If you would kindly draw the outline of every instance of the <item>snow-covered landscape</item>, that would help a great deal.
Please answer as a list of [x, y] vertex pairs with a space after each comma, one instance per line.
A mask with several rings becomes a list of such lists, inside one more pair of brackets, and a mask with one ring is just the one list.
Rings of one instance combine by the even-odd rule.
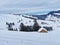
[[[60, 35], [59, 37], [60, 33], [60, 26], [59, 28], [60, 24], [59, 21], [56, 20], [59, 18], [56, 18], [49, 16], [45, 19], [47, 20], [43, 20], [37, 19], [38, 24], [42, 27], [45, 26], [50, 26], [54, 29], [51, 31], [46, 31], [49, 33], [41, 33], [37, 31], [35, 32], [27, 32], [21, 31], [23, 32], [19, 31], [19, 30], [19, 26], [22, 21], [24, 24], [24, 25], [28, 26], [26, 25], [31, 26], [34, 24], [34, 20], [29, 18], [24, 17], [23, 15], [19, 15], [7, 14], [0, 14], [0, 45], [60, 45]], [[8, 25], [7, 27], [6, 22], [11, 23], [9, 22], [13, 23], [14, 21], [15, 26], [14, 24], [13, 28], [17, 28], [18, 30], [18, 31], [10, 31], [7, 29]], [[26, 15], [28, 16], [26, 17], [30, 17], [34, 18], [34, 17]], [[44, 24], [41, 24], [41, 22], [44, 22]], [[53, 21], [50, 20], [54, 19], [53, 20]], [[21, 20], [20, 22], [18, 21]], [[49, 18], [49, 19], [48, 20], [48, 18]], [[29, 21], [30, 21], [30, 22], [29, 23]]]
[[56, 30], [48, 33], [44, 33], [32, 32], [14, 32], [12, 31], [13, 32], [9, 31], [0, 31], [0, 45], [60, 45], [60, 35], [59, 37], [60, 33], [60, 30]]
[[0, 45], [60, 45], [60, 0], [0, 0]]

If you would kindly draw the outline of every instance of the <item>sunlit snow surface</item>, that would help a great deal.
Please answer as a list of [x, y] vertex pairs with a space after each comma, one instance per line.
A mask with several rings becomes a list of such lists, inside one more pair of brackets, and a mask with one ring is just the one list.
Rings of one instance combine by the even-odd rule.
[[60, 30], [56, 31], [54, 31], [46, 33], [42, 33], [34, 32], [17, 32], [5, 31], [0, 31], [0, 45], [60, 45], [60, 35], [59, 37], [60, 33]]
[[[48, 21], [43, 21], [46, 22], [49, 24], [55, 29], [56, 30], [51, 31], [47, 33], [31, 32], [26, 32], [12, 31], [8, 31], [7, 28], [6, 22], [14, 22], [15, 23], [15, 27], [18, 28], [19, 28], [19, 24], [21, 23], [17, 23], [20, 19], [24, 19], [22, 22], [26, 24], [24, 25], [28, 25], [33, 25], [33, 24], [33, 20], [22, 17], [23, 16], [18, 16], [6, 14], [2, 14], [1, 16], [0, 14], [0, 45], [60, 45], [60, 27], [57, 26], [60, 26], [58, 22], [54, 23], [56, 22], [51, 22], [49, 21], [49, 23], [48, 22]], [[42, 20], [39, 21], [38, 19], [38, 22], [39, 24]], [[29, 21], [30, 20], [32, 21], [30, 24]], [[28, 22], [28, 24], [25, 23], [27, 22]]]

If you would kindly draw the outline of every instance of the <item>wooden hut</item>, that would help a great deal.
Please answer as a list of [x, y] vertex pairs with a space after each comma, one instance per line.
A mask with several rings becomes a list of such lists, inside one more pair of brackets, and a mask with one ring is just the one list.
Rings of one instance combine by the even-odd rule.
[[47, 33], [47, 30], [45, 28], [41, 28], [37, 31], [43, 33]]

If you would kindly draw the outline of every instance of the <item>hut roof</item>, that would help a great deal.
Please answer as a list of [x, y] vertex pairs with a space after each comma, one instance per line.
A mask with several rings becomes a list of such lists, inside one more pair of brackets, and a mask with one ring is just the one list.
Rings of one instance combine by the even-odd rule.
[[41, 28], [37, 31], [40, 32], [46, 32], [48, 31], [44, 28]]

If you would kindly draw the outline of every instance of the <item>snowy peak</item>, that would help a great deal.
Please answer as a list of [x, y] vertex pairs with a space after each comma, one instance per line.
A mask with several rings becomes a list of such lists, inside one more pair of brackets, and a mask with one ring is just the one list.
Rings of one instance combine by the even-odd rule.
[[[58, 11], [52, 11], [47, 14], [47, 15], [51, 14], [52, 15], [58, 15], [59, 14], [60, 16], [59, 12], [60, 14], [60, 10], [56, 10]], [[57, 14], [55, 14], [56, 12]]]

